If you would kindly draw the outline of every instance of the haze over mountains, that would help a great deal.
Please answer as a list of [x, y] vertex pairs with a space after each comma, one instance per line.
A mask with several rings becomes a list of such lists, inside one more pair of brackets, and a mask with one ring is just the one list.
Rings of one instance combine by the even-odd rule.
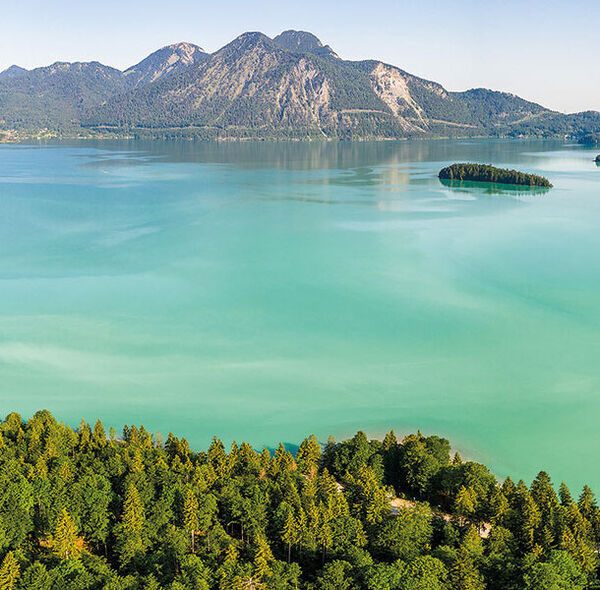
[[211, 55], [192, 43], [179, 43], [163, 47], [124, 72], [96, 62], [61, 62], [28, 71], [14, 65], [0, 74], [0, 129], [34, 132], [44, 129], [63, 135], [106, 133], [164, 137], [229, 138], [290, 138], [391, 139], [413, 137], [456, 136], [579, 136], [600, 131], [600, 113], [594, 111], [570, 115], [555, 112], [511, 94], [482, 89], [451, 93], [435, 82], [425, 80], [377, 60], [346, 61], [309, 32], [286, 31], [272, 39], [259, 32], [244, 33]]

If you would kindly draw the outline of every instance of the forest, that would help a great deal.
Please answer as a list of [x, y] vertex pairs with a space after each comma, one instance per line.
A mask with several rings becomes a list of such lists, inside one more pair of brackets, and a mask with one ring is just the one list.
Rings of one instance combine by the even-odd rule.
[[507, 478], [500, 483], [484, 465], [462, 459], [446, 439], [417, 432], [399, 439], [392, 431], [382, 440], [369, 440], [362, 431], [347, 441], [320, 443], [314, 435], [306, 438], [293, 452], [284, 446], [258, 451], [244, 442], [226, 447], [215, 437], [207, 450], [194, 451], [184, 438], [149, 433], [143, 426], [127, 426], [118, 434], [97, 421], [93, 427], [84, 421], [75, 429], [59, 422], [45, 409], [25, 422], [16, 412], [7, 415], [0, 426], [0, 590], [98, 589], [107, 590], [268, 590], [496, 590], [579, 590], [596, 587], [600, 533], [600, 510], [589, 486], [574, 497], [563, 482], [556, 491], [548, 474], [542, 470], [530, 485]]
[[515, 170], [503, 169], [488, 165], [473, 163], [457, 163], [442, 169], [439, 173], [440, 180], [450, 180], [483, 182], [543, 187], [550, 188], [552, 185], [549, 180], [544, 177], [538, 175], [525, 173]]

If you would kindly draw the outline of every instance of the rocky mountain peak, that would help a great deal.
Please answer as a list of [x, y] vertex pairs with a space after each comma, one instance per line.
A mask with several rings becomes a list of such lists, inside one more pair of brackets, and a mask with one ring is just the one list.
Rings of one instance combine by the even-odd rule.
[[340, 59], [329, 45], [324, 46], [322, 42], [313, 34], [307, 31], [291, 30], [286, 30], [273, 39], [274, 42], [289, 51], [311, 53], [324, 57], [330, 57]]
[[130, 83], [134, 87], [138, 87], [155, 81], [165, 76], [180, 72], [186, 68], [200, 63], [209, 56], [202, 48], [194, 44], [187, 42], [181, 42], [168, 45], [154, 52], [137, 64], [127, 69], [124, 73]]

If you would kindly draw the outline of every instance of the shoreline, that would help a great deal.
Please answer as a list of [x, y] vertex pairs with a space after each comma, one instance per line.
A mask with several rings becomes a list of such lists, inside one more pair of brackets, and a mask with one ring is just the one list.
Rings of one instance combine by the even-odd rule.
[[[538, 135], [528, 136], [493, 135], [443, 135], [404, 137], [354, 137], [350, 138], [336, 137], [304, 137], [300, 138], [259, 136], [251, 137], [227, 136], [222, 137], [182, 136], [162, 136], [158, 134], [134, 135], [127, 133], [122, 135], [110, 134], [102, 135], [92, 134], [86, 135], [53, 133], [24, 133], [21, 137], [19, 130], [0, 130], [0, 145], [14, 145], [29, 142], [62, 141], [135, 141], [201, 143], [245, 143], [249, 142], [266, 143], [360, 143], [374, 142], [381, 143], [416, 141], [454, 141], [487, 139], [492, 140], [523, 141], [574, 141], [579, 143], [579, 138], [572, 136], [556, 135], [547, 137]], [[168, 133], [170, 129], [164, 131]]]

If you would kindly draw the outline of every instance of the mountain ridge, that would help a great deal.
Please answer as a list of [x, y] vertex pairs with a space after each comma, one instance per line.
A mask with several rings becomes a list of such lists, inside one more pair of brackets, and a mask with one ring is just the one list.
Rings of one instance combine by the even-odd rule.
[[0, 72], [0, 78], [5, 78], [17, 76], [26, 73], [28, 70], [17, 65], [13, 64], [4, 70]]
[[123, 72], [96, 62], [57, 62], [43, 68], [0, 74], [0, 129], [52, 129], [58, 134], [80, 133], [212, 139], [397, 139], [421, 137], [487, 136], [530, 137], [578, 136], [600, 131], [600, 113], [593, 111], [566, 116], [507, 92], [476, 88], [460, 92], [448, 91], [439, 83], [422, 78], [379, 60], [345, 61], [310, 32], [287, 30], [272, 38], [256, 30], [243, 33], [213, 53], [206, 53], [200, 46], [185, 42], [164, 46]]

